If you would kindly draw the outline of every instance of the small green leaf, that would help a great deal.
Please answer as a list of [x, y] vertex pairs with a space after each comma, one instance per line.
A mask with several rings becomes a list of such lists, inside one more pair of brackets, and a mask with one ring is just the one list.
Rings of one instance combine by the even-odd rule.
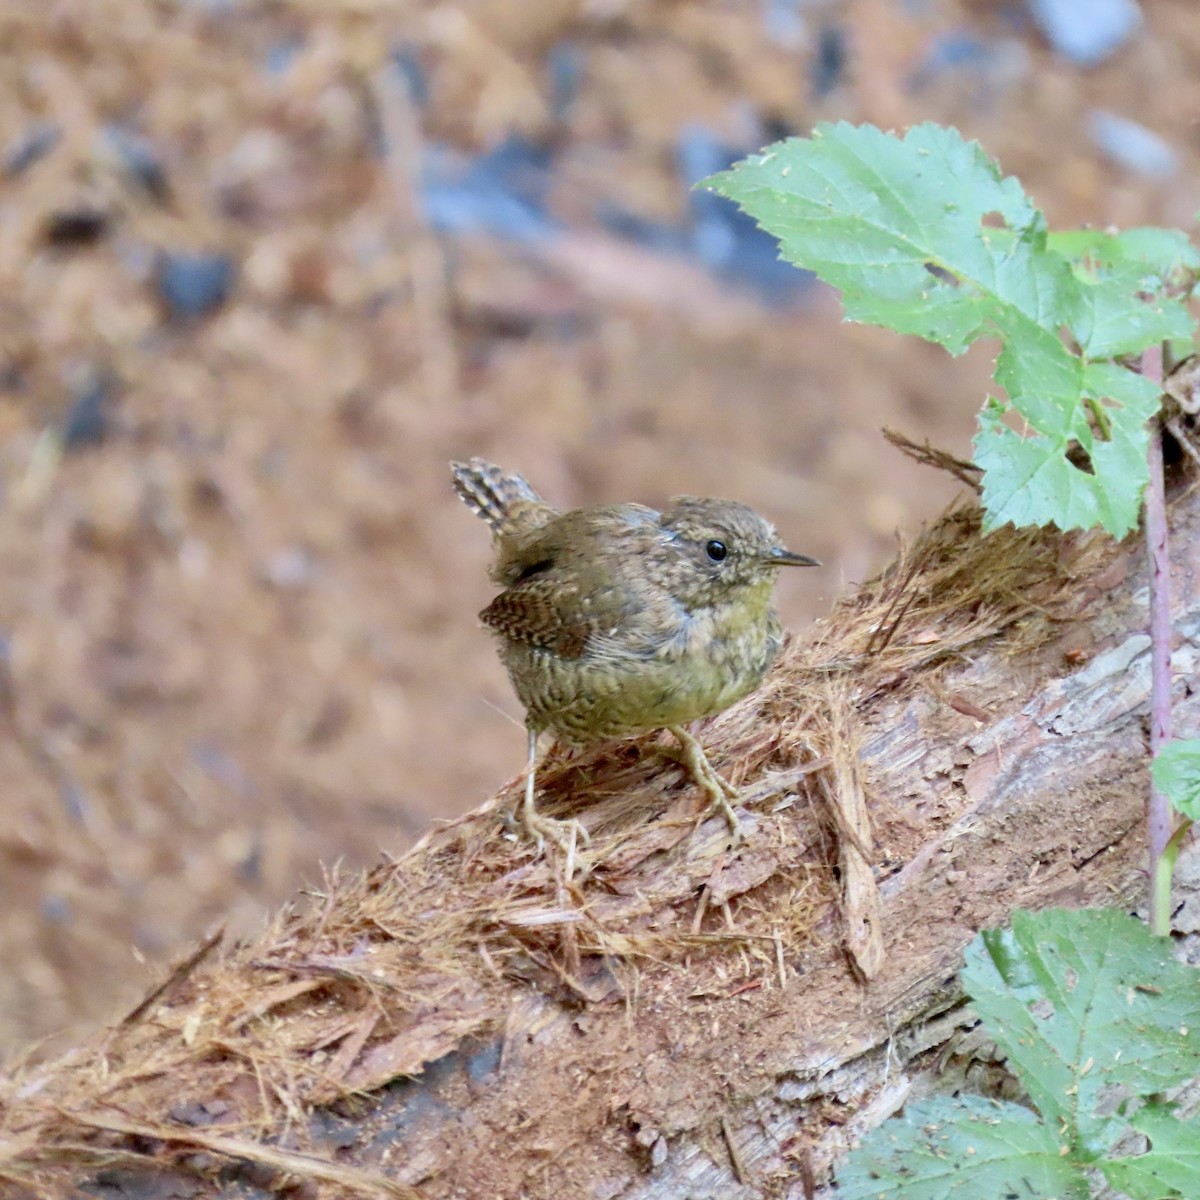
[[[1035, 431], [1023, 438], [1001, 422], [1002, 406], [993, 406], [980, 415], [980, 429], [975, 440], [975, 461], [984, 471], [985, 529], [991, 529], [1009, 520], [1018, 525], [1055, 523], [1062, 529], [1100, 524], [1114, 536], [1123, 537], [1136, 526], [1147, 475], [1148, 432], [1146, 421], [1158, 409], [1160, 393], [1156, 383], [1111, 361], [1080, 363], [1079, 396], [1096, 402], [1108, 427], [1106, 438], [1096, 436], [1079, 405], [1055, 406], [1042, 391], [1015, 397], [1012, 403]], [[1072, 442], [1078, 442], [1091, 458], [1091, 473], [1073, 464], [1067, 457]]]
[[1153, 343], [1193, 337], [1196, 324], [1182, 301], [1163, 297], [1149, 298], [1137, 304], [1130, 300], [1150, 284], [1145, 271], [1138, 263], [1122, 263], [1097, 280], [1082, 285], [1082, 301], [1079, 313], [1072, 323], [1072, 332], [1089, 358], [1098, 359], [1137, 353]]
[[[991, 409], [980, 415], [980, 429], [974, 440], [975, 463], [985, 471], [982, 483], [985, 512], [984, 529], [989, 531], [1009, 521], [1018, 526], [1053, 523], [1064, 529], [1101, 525], [1115, 537], [1123, 537], [1136, 526], [1145, 479], [1145, 431], [1140, 429], [1123, 436], [1120, 442], [1097, 442], [1091, 449], [1093, 463], [1101, 466], [1095, 475], [1078, 468], [1066, 458], [1069, 443], [1067, 438], [1050, 438], [1034, 434], [1023, 438], [1003, 424]], [[1107, 469], [1118, 461], [1125, 474]]]
[[1140, 427], [1158, 411], [1162, 394], [1157, 383], [1147, 377], [1111, 362], [1088, 362], [1084, 368], [1083, 387], [1085, 396], [1108, 400], [1121, 408], [1128, 410], [1130, 423]]
[[1120, 1107], [1103, 1103], [1118, 1092], [1146, 1096], [1179, 1085], [1200, 1071], [1200, 991], [1195, 970], [1174, 961], [1164, 940], [1154, 938], [1142, 923], [1119, 912], [1047, 910], [1039, 913], [1015, 912], [1011, 931], [986, 931], [969, 946], [962, 979], [975, 1008], [1050, 1127], [1063, 1128], [1073, 1151], [1085, 1162], [1096, 1162], [1128, 1124]]
[[1200, 1117], [1183, 1119], [1159, 1095], [1193, 1078], [1200, 1066], [1200, 995], [1196, 971], [1174, 960], [1167, 940], [1152, 937], [1143, 924], [1115, 911], [1015, 912], [1011, 931], [984, 931], [968, 948], [963, 978], [975, 1011], [1038, 1109], [966, 1095], [925, 1099], [871, 1133], [845, 1160], [837, 1175], [839, 1200], [973, 1200], [977, 1197], [1003, 1197], [1007, 1200], [1079, 1200], [1092, 1194], [1096, 1170], [1132, 1200], [1191, 1200], [1200, 1195]]
[[1200, 269], [1200, 254], [1182, 230], [1152, 227], [1139, 227], [1114, 233], [1096, 230], [1055, 231], [1048, 235], [1048, 243], [1051, 249], [1069, 259], [1099, 266], [1108, 266], [1131, 262], [1139, 264], [1162, 280], [1169, 280], [1184, 272]]
[[1032, 1111], [1019, 1105], [966, 1095], [956, 1099], [937, 1097], [908, 1105], [904, 1114], [873, 1130], [844, 1161], [837, 1174], [837, 1200], [973, 1200], [977, 1197], [1011, 1197], [1015, 1200], [1043, 1200], [1048, 1197], [1071, 1200], [1088, 1196], [1086, 1181], [1064, 1154], [1065, 1145]]
[[1151, 766], [1154, 784], [1169, 800], [1175, 809], [1193, 821], [1200, 820], [1200, 739], [1177, 739], [1166, 744], [1156, 755]]
[[1109, 1184], [1131, 1196], [1153, 1200], [1165, 1200], [1169, 1197], [1190, 1200], [1200, 1197], [1200, 1119], [1183, 1120], [1169, 1107], [1153, 1104], [1138, 1112], [1131, 1120], [1132, 1127], [1147, 1137], [1149, 1144], [1145, 1152], [1124, 1157], [1103, 1160], [1098, 1164]]

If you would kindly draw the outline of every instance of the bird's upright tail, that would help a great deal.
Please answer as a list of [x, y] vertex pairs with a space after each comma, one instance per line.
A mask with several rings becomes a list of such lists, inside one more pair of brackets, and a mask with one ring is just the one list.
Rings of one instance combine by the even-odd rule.
[[522, 475], [510, 472], [475, 456], [466, 462], [454, 461], [450, 464], [455, 489], [465, 504], [474, 512], [487, 521], [493, 532], [497, 532], [511, 520], [514, 507], [528, 505], [543, 505], [541, 498]]

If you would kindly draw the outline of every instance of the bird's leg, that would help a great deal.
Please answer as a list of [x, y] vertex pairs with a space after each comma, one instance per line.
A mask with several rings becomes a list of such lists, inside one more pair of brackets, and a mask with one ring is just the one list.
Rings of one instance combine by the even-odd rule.
[[586, 830], [578, 820], [561, 821], [542, 816], [536, 811], [535, 794], [537, 731], [529, 729], [529, 754], [528, 771], [520, 818], [521, 824], [527, 836], [536, 842], [539, 855], [544, 851], [544, 844], [547, 839], [558, 846], [567, 857], [569, 866], [573, 864], [576, 845], [580, 842], [587, 844], [590, 840]]
[[711, 801], [711, 809], [721, 811], [730, 827], [733, 845], [737, 845], [740, 839], [740, 830], [737, 815], [730, 801], [741, 800], [740, 792], [713, 768], [700, 741], [681, 726], [671, 726], [667, 729], [679, 743], [678, 759], [688, 770], [697, 784], [707, 793]]

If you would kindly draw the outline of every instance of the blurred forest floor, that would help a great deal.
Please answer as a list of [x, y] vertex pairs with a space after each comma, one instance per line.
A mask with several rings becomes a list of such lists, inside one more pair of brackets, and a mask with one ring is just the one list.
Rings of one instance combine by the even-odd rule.
[[[780, 583], [787, 623], [810, 621], [955, 494], [948, 482], [900, 457], [878, 434], [885, 425], [965, 454], [990, 365], [841, 323], [833, 298], [773, 264], [770, 246], [686, 183], [779, 136], [838, 118], [896, 127], [926, 119], [956, 124], [1020, 177], [1054, 224], [1189, 224], [1197, 207], [1200, 32], [1191, 0], [1147, 0], [1144, 26], [1103, 64], [1087, 70], [1053, 53], [1016, 3], [872, 0], [801, 4], [568, 0], [348, 6], [336, 15], [317, 3], [15, 2], [0, 7], [0, 953], [0, 1050], [75, 1035], [133, 1002], [169, 959], [220, 920], [242, 934], [336, 859], [353, 868], [402, 849], [433, 819], [475, 806], [524, 764], [520, 714], [475, 614], [489, 598], [487, 531], [451, 494], [446, 459], [476, 453], [523, 471], [555, 502], [662, 501], [679, 492], [738, 497], [773, 518], [787, 543], [827, 564]], [[1156, 131], [1163, 144], [1111, 120], [1114, 113]]]

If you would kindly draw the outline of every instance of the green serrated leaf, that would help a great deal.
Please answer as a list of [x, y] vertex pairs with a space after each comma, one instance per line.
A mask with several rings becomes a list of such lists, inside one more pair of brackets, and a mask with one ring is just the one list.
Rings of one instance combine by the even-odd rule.
[[[984, 470], [982, 489], [985, 512], [984, 527], [987, 532], [1009, 521], [1018, 526], [1056, 524], [1061, 529], [1088, 528], [1098, 524], [1119, 539], [1136, 527], [1145, 480], [1145, 442], [1139, 458], [1137, 435], [1114, 442], [1095, 442], [1091, 449], [1092, 461], [1100, 467], [1095, 475], [1080, 469], [1066, 458], [1068, 442], [1064, 437], [1051, 438], [1035, 434], [1023, 438], [1002, 423], [992, 409], [980, 415], [980, 428], [974, 440], [974, 462]], [[1111, 468], [1115, 462], [1122, 468], [1119, 472]]]
[[1200, 1066], [1200, 996], [1196, 971], [1175, 961], [1166, 940], [1153, 937], [1143, 924], [1117, 911], [1015, 912], [1011, 931], [984, 931], [968, 948], [963, 980], [977, 1014], [1028, 1091], [1037, 1110], [969, 1095], [920, 1101], [867, 1136], [837, 1173], [839, 1200], [967, 1200], [994, 1196], [1014, 1200], [1079, 1200], [1092, 1194], [1092, 1173], [1097, 1169], [1133, 1200], [1165, 1200], [1200, 1197], [1200, 1118], [1180, 1119], [1175, 1109], [1156, 1097], [1193, 1077]]
[[1136, 1155], [1104, 1160], [1098, 1164], [1110, 1185], [1139, 1200], [1166, 1200], [1177, 1197], [1181, 1200], [1193, 1200], [1200, 1195], [1200, 1119], [1182, 1120], [1172, 1108], [1160, 1105], [1149, 1105], [1130, 1120], [1133, 1128], [1147, 1137], [1149, 1144], [1145, 1151]]
[[1074, 423], [1082, 393], [1084, 362], [1067, 349], [1055, 332], [1032, 325], [1020, 329], [1014, 324], [1009, 326], [995, 369], [996, 380], [1006, 391], [1012, 404], [1037, 432], [1064, 439]]
[[[1119, 380], [1110, 358], [1133, 355], [1158, 342], [1190, 342], [1196, 325], [1182, 302], [1159, 294], [1167, 277], [1200, 267], [1200, 255], [1179, 232], [1149, 228], [1118, 233], [1047, 234], [1043, 214], [979, 147], [949, 128], [920, 124], [900, 138], [868, 126], [818, 125], [811, 138], [783, 141], [704, 183], [737, 203], [780, 240], [782, 257], [811, 270], [841, 291], [847, 318], [922, 336], [957, 354], [982, 336], [1000, 337], [996, 379], [1030, 430], [1024, 438], [1003, 427], [993, 409], [981, 421], [976, 458], [984, 473], [985, 527], [1053, 523], [1064, 529], [1102, 525], [1117, 537], [1134, 528], [1146, 479], [1144, 421], [1158, 408], [1160, 393]], [[1073, 440], [1089, 450], [1092, 471], [1079, 470], [1066, 457]], [[1089, 402], [1102, 429], [1094, 437], [1083, 405]], [[1064, 330], [1080, 345], [1079, 353], [1064, 341]]]
[[1200, 739], [1177, 739], [1166, 744], [1156, 755], [1151, 766], [1154, 784], [1169, 800], [1174, 808], [1193, 821], [1200, 820]]
[[1161, 400], [1161, 388], [1155, 381], [1113, 362], [1089, 362], [1084, 367], [1083, 388], [1085, 396], [1108, 401], [1128, 411], [1130, 423], [1141, 426], [1158, 411]]
[[[999, 420], [1002, 408], [991, 407], [982, 414], [975, 444], [975, 461], [984, 471], [985, 528], [991, 529], [1009, 520], [1018, 525], [1056, 523], [1061, 529], [1086, 528], [1098, 523], [1118, 538], [1135, 528], [1148, 473], [1146, 461], [1149, 441], [1146, 421], [1159, 407], [1160, 390], [1154, 382], [1113, 362], [1079, 362], [1079, 396], [1095, 401], [1106, 425], [1107, 438], [1095, 436], [1079, 404], [1052, 403], [1046, 390], [1015, 396], [1011, 402], [1036, 432], [1022, 438]], [[1093, 473], [1075, 466], [1066, 456], [1072, 441], [1078, 441], [1092, 458]]]
[[1200, 254], [1185, 233], [1177, 229], [1150, 227], [1140, 227], [1114, 233], [1096, 230], [1055, 231], [1047, 236], [1051, 248], [1071, 260], [1087, 260], [1094, 265], [1107, 266], [1128, 262], [1136, 262], [1165, 281], [1182, 272], [1200, 268]]
[[844, 1161], [837, 1173], [837, 1200], [974, 1200], [985, 1197], [1005, 1197], [1014, 1200], [1072, 1200], [1088, 1196], [1087, 1180], [1064, 1154], [1065, 1145], [1035, 1114], [1019, 1105], [966, 1095], [956, 1099], [936, 1098], [908, 1105], [903, 1117], [894, 1118], [869, 1134]]
[[[1005, 178], [976, 142], [965, 141], [955, 130], [930, 124], [915, 126], [901, 139], [870, 126], [818, 125], [810, 139], [789, 139], [706, 181], [705, 185], [737, 202], [780, 240], [783, 257], [816, 273], [842, 292], [847, 317], [921, 335], [959, 354], [976, 338], [995, 332], [996, 326], [1041, 325], [1052, 330], [1067, 322], [1078, 304], [1075, 278], [1065, 260], [1045, 252], [1045, 220], [1012, 177]], [[1008, 229], [991, 229], [984, 223], [999, 217]]]
[[1098, 359], [1138, 353], [1153, 343], [1192, 338], [1196, 325], [1182, 300], [1161, 297], [1138, 302], [1132, 301], [1147, 284], [1145, 269], [1135, 262], [1121, 264], [1094, 281], [1082, 282], [1082, 300], [1079, 312], [1071, 326], [1073, 334], [1088, 357]]
[[1074, 1154], [1083, 1162], [1097, 1162], [1128, 1123], [1121, 1107], [1110, 1103], [1115, 1096], [1144, 1097], [1179, 1085], [1200, 1071], [1200, 991], [1195, 970], [1174, 961], [1164, 940], [1154, 938], [1142, 923], [1119, 912], [1049, 910], [1038, 913], [1015, 912], [1011, 930], [982, 932], [967, 950], [963, 981], [974, 1008], [1020, 1078], [1048, 1126], [1065, 1130]]

